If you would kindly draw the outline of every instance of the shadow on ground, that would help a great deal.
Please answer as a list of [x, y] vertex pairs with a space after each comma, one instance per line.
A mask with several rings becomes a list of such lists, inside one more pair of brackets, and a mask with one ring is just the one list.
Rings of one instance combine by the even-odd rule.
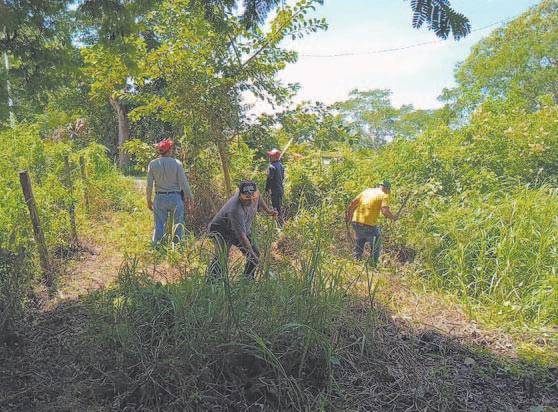
[[[16, 322], [16, 327], [0, 347], [0, 411], [296, 411], [300, 410], [359, 411], [558, 411], [558, 373], [556, 369], [532, 366], [492, 355], [486, 348], [464, 346], [452, 338], [429, 328], [411, 333], [411, 328], [383, 312], [371, 323], [364, 303], [352, 307], [354, 319], [360, 319], [360, 325], [340, 325], [334, 341], [344, 343], [335, 348], [330, 361], [310, 350], [304, 371], [298, 369], [298, 359], [278, 349], [266, 359], [238, 341], [207, 344], [204, 353], [193, 353], [185, 347], [160, 348], [122, 347], [100, 334], [92, 309], [85, 301], [64, 301], [45, 311], [37, 311]], [[373, 340], [366, 342], [358, 330], [372, 330]], [[272, 358], [282, 366], [271, 365]], [[332, 361], [332, 368], [324, 367]]]

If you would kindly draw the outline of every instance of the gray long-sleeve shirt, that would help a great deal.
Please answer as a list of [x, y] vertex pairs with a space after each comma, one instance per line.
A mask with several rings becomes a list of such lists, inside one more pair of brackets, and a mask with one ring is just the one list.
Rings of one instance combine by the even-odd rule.
[[153, 185], [155, 188], [155, 192], [179, 192], [183, 190], [187, 197], [193, 200], [194, 197], [183, 169], [182, 163], [178, 160], [172, 157], [166, 156], [162, 156], [162, 157], [152, 160], [148, 166], [147, 177], [147, 187], [146, 189], [147, 199], [151, 199], [153, 189]]
[[237, 191], [219, 211], [212, 220], [209, 225], [209, 233], [213, 232], [228, 233], [234, 234], [238, 236], [241, 234], [250, 235], [252, 222], [258, 210], [259, 201], [247, 206], [243, 206]]

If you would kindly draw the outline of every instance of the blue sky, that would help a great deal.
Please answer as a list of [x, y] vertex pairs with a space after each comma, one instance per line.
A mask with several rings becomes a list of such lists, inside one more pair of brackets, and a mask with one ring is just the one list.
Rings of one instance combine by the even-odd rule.
[[[468, 17], [472, 26], [472, 34], [458, 42], [438, 39], [425, 27], [419, 30], [412, 29], [411, 24], [412, 17], [409, 0], [325, 0], [325, 4], [316, 10], [315, 17], [325, 17], [329, 25], [327, 31], [312, 34], [294, 41], [288, 40], [282, 46], [299, 51], [298, 62], [287, 67], [279, 76], [286, 83], [298, 82], [302, 86], [296, 101], [309, 100], [330, 103], [347, 99], [350, 91], [356, 88], [363, 90], [379, 88], [393, 90], [392, 101], [396, 108], [403, 104], [412, 104], [417, 110], [441, 107], [437, 99], [443, 88], [455, 86], [453, 71], [457, 63], [466, 59], [475, 43], [490, 33], [508, 19], [516, 17], [541, 0], [450, 0], [452, 7]], [[384, 50], [403, 48], [403, 50], [383, 52]]]

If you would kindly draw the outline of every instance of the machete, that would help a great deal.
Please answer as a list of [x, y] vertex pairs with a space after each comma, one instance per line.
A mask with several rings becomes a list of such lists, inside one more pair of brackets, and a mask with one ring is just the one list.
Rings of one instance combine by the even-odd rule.
[[399, 216], [402, 210], [405, 205], [411, 194], [411, 192], [408, 192], [406, 197], [404, 199], [398, 211], [397, 212], [397, 216]]
[[282, 151], [281, 154], [279, 158], [280, 161], [281, 159], [289, 147], [293, 140], [293, 136], [288, 142]]

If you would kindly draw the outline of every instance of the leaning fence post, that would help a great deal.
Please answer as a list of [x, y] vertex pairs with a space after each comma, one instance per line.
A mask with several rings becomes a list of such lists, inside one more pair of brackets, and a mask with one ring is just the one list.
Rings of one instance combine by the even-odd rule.
[[89, 190], [87, 177], [85, 164], [85, 160], [83, 156], [80, 156], [79, 161], [82, 181], [84, 182], [84, 191], [85, 205], [87, 214], [91, 213], [90, 212], [89, 199]]
[[[64, 156], [65, 172], [64, 181], [69, 194], [72, 196], [73, 189], [73, 185], [71, 177], [71, 172], [68, 154]], [[69, 211], [72, 241], [76, 242], [77, 238], [77, 234], [75, 216], [75, 205], [72, 197], [69, 207]]]
[[30, 178], [26, 170], [19, 171], [20, 182], [23, 191], [25, 202], [28, 208], [30, 215], [36, 242], [38, 246], [41, 267], [43, 271], [43, 277], [47, 286], [51, 286], [53, 281], [53, 274], [51, 269], [51, 265], [45, 240], [41, 227], [38, 211], [34, 198], [32, 190]]

